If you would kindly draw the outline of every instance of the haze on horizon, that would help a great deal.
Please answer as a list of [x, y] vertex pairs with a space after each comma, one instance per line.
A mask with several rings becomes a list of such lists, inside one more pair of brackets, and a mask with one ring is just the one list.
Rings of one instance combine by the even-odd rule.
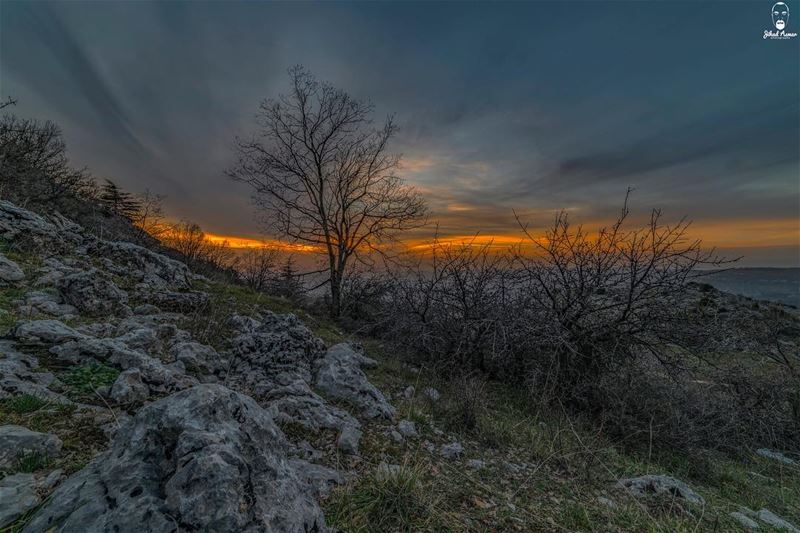
[[[537, 227], [550, 223], [557, 209], [568, 208], [576, 221], [594, 227], [616, 215], [628, 187], [634, 187], [633, 208], [640, 213], [662, 207], [668, 219], [693, 218], [692, 234], [729, 255], [745, 255], [742, 266], [800, 266], [800, 48], [797, 42], [764, 40], [761, 36], [770, 26], [770, 2], [690, 3], [358, 3], [0, 2], [0, 96], [17, 98], [17, 115], [56, 121], [64, 131], [71, 160], [133, 191], [152, 190], [166, 195], [169, 216], [194, 220], [212, 234], [258, 240], [260, 233], [247, 189], [223, 176], [233, 159], [232, 140], [251, 131], [258, 102], [286, 90], [286, 68], [298, 63], [353, 95], [374, 101], [378, 119], [394, 112], [401, 129], [392, 150], [404, 154], [403, 177], [423, 191], [443, 237], [460, 238], [478, 234], [501, 242], [521, 238], [511, 208]], [[790, 1], [790, 30], [797, 32], [800, 3]], [[412, 243], [431, 237], [433, 227], [405, 236]]]

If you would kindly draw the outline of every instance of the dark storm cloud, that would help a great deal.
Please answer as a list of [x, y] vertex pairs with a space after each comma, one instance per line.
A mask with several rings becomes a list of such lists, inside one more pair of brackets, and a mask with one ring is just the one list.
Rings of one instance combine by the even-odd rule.
[[[65, 26], [62, 19], [44, 4], [32, 5], [19, 21], [19, 28], [32, 34], [36, 33], [49, 54], [51, 61], [46, 61], [51, 64], [56, 63], [59, 68], [69, 72], [69, 79], [72, 83], [72, 90], [76, 91], [90, 108], [95, 118], [101, 125], [104, 133], [124, 143], [139, 156], [146, 156], [146, 150], [134, 131], [128, 114], [112, 88], [102, 76], [93, 60], [71, 30]], [[17, 51], [20, 55], [15, 58], [20, 62], [27, 61], [24, 51]], [[70, 90], [67, 86], [61, 90]], [[19, 69], [26, 67], [17, 65]]]
[[589, 221], [614, 215], [628, 185], [636, 188], [636, 203], [704, 221], [799, 219], [800, 113], [798, 102], [800, 52], [796, 42], [762, 40], [761, 33], [771, 25], [769, 4], [756, 1], [730, 3], [640, 2], [569, 2], [567, 11], [562, 3], [440, 3], [70, 2], [0, 2], [0, 93], [19, 98], [18, 113], [57, 120], [63, 127], [73, 160], [134, 190], [151, 189], [168, 194], [171, 214], [196, 220], [214, 232], [252, 236], [258, 233], [246, 189], [225, 179], [222, 171], [231, 163], [231, 139], [249, 133], [259, 101], [286, 89], [286, 68], [299, 63], [356, 96], [373, 100], [379, 117], [394, 112], [401, 128], [394, 147], [406, 157], [405, 177], [422, 188], [447, 231], [513, 232], [512, 207], [538, 221], [548, 221], [556, 209], [569, 208]]

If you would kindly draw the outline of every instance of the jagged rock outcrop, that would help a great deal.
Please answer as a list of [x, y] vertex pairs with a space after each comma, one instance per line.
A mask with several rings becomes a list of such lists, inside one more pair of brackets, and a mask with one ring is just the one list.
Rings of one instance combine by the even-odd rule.
[[117, 532], [166, 531], [246, 532], [269, 531], [301, 532], [326, 530], [324, 518], [316, 500], [317, 482], [338, 479], [335, 473], [299, 460], [287, 460], [288, 443], [267, 412], [249, 398], [218, 385], [201, 385], [165, 398], [141, 409], [133, 419], [117, 433], [109, 450], [60, 485], [23, 531], [44, 532], [54, 527], [60, 532], [113, 531]]
[[[328, 531], [316, 499], [342, 478], [339, 473], [307, 461], [324, 455], [307, 442], [289, 443], [277, 424], [297, 424], [312, 430], [331, 429], [339, 431], [336, 447], [342, 454], [357, 455], [363, 425], [348, 409], [329, 403], [327, 396], [354, 407], [354, 413], [369, 418], [392, 418], [395, 410], [360, 370], [377, 364], [350, 345], [340, 345], [330, 350], [295, 316], [261, 311], [252, 317], [236, 316], [230, 319], [231, 336], [220, 343], [220, 351], [199, 341], [178, 325], [186, 322], [186, 312], [199, 312], [211, 302], [209, 294], [191, 288], [197, 278], [184, 264], [136, 245], [103, 241], [59, 215], [43, 217], [0, 201], [0, 237], [39, 256], [38, 267], [16, 285], [30, 289], [11, 305], [21, 318], [0, 343], [0, 399], [24, 393], [77, 406], [72, 416], [88, 421], [114, 438], [109, 449], [62, 483], [50, 497], [43, 499], [62, 476], [53, 474], [45, 484], [43, 474], [8, 480], [7, 493], [25, 511], [45, 502], [23, 531]], [[99, 363], [121, 371], [114, 381], [96, 388], [98, 405], [73, 392], [70, 380], [57, 378], [71, 365], [90, 368]], [[0, 448], [10, 447], [0, 430]], [[34, 452], [52, 455], [50, 448]], [[39, 358], [50, 370], [40, 368]]]
[[390, 419], [394, 417], [395, 411], [380, 391], [370, 383], [359, 366], [373, 364], [372, 360], [354, 351], [350, 344], [342, 343], [330, 348], [315, 364], [316, 375], [314, 383], [317, 388], [325, 394], [333, 398], [345, 401], [358, 409], [362, 415], [368, 418], [383, 418]]
[[184, 290], [190, 287], [192, 277], [191, 272], [185, 264], [132, 243], [122, 242], [110, 242], [97, 239], [87, 249], [88, 253], [108, 258], [116, 264], [124, 268], [127, 274], [143, 283], [146, 287], [157, 288], [169, 288], [173, 290]]
[[62, 442], [56, 435], [32, 431], [24, 427], [16, 425], [0, 426], [0, 468], [5, 468], [11, 466], [24, 455], [35, 454], [50, 458], [55, 457], [61, 450]]
[[23, 473], [7, 476], [0, 480], [0, 528], [7, 526], [41, 503], [41, 493], [50, 489], [62, 478], [62, 470], [56, 470], [44, 476], [27, 473]]
[[96, 269], [90, 269], [63, 276], [55, 284], [65, 302], [88, 314], [100, 314], [115, 313], [126, 307], [128, 299], [128, 294], [122, 290], [111, 280], [107, 276]]
[[9, 202], [0, 200], [0, 236], [9, 241], [24, 240], [24, 244], [53, 252], [69, 249], [81, 244], [84, 240], [81, 227], [59, 215], [54, 215], [47, 219], [35, 213], [16, 206]]
[[3, 340], [0, 344], [0, 399], [27, 394], [54, 401], [65, 403], [69, 401], [58, 393], [51, 391], [48, 387], [53, 384], [56, 378], [51, 372], [41, 371], [37, 357], [19, 352], [11, 341]]
[[81, 333], [57, 320], [34, 320], [18, 322], [10, 332], [10, 336], [25, 345], [44, 345], [46, 346], [84, 339], [86, 336]]

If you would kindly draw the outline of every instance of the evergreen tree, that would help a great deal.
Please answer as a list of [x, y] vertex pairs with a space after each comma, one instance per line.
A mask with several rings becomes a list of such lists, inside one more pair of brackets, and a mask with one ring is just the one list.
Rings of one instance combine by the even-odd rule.
[[100, 203], [108, 212], [131, 219], [136, 218], [139, 213], [140, 207], [140, 202], [130, 193], [123, 191], [113, 182], [109, 179], [105, 179], [105, 183], [101, 188], [99, 199]]

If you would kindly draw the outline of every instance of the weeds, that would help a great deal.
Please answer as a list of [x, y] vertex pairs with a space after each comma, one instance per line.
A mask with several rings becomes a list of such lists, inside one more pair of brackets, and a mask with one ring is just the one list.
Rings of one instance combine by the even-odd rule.
[[37, 411], [49, 403], [47, 401], [35, 396], [28, 394], [25, 394], [13, 397], [1, 401], [2, 409], [11, 413], [18, 414], [25, 414]]
[[326, 516], [331, 525], [352, 533], [398, 531], [430, 531], [441, 530], [445, 517], [437, 510], [437, 501], [424, 477], [425, 470], [419, 465], [405, 464], [390, 467], [382, 466], [353, 483], [335, 490], [332, 494], [327, 506]]
[[93, 395], [98, 388], [112, 385], [120, 373], [117, 369], [101, 364], [94, 363], [73, 368], [60, 377], [71, 393], [82, 396]]

